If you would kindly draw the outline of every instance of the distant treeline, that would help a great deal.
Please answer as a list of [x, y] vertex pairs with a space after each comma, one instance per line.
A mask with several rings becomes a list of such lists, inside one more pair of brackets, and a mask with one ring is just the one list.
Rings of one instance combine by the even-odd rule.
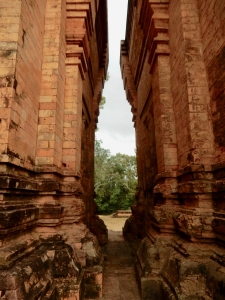
[[95, 142], [95, 188], [96, 196], [95, 200], [98, 206], [98, 213], [103, 213], [108, 214], [120, 209], [129, 209], [135, 200], [135, 195], [137, 184], [137, 176], [136, 161], [136, 157], [118, 153], [115, 155], [111, 155], [109, 150], [107, 150], [101, 147], [101, 141], [97, 140]]

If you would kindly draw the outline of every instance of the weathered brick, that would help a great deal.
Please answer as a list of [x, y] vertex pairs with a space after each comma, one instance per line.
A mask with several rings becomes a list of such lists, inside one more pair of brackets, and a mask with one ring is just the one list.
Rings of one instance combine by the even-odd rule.
[[[223, 211], [224, 207], [224, 163], [224, 119], [224, 66], [225, 41], [224, 32], [225, 2], [217, 0], [173, 0], [167, 1], [141, 0], [143, 1], [128, 1], [127, 27], [125, 40], [121, 42], [121, 71], [127, 98], [132, 107], [134, 125], [136, 132], [138, 183], [138, 190], [135, 203], [132, 207], [133, 216], [125, 223], [124, 236], [135, 236], [150, 237], [143, 240], [143, 246], [138, 252], [137, 270], [143, 298], [161, 298], [162, 288], [156, 288], [156, 282], [152, 284], [156, 274], [172, 286], [179, 284], [186, 287], [178, 292], [177, 297], [184, 296], [189, 285], [188, 281], [180, 283], [179, 275], [173, 282], [179, 271], [170, 272], [171, 266], [165, 271], [164, 258], [152, 258], [151, 254], [147, 259], [145, 254], [164, 251], [168, 253], [170, 246], [164, 246], [177, 235], [185, 239], [188, 250], [192, 241], [204, 242], [210, 240], [213, 245], [215, 237], [222, 242], [225, 236]], [[157, 268], [148, 274], [149, 282], [141, 275], [146, 265], [153, 266], [157, 263]], [[195, 251], [188, 258], [189, 262], [201, 262], [202, 256]], [[216, 199], [218, 214], [222, 221], [213, 221], [215, 210], [215, 200]], [[177, 244], [172, 251], [173, 255], [180, 255], [181, 246]], [[218, 171], [220, 178], [218, 184], [213, 184], [213, 178]], [[212, 288], [210, 297], [220, 297], [216, 290]], [[210, 246], [199, 247], [210, 253], [207, 260], [212, 253]], [[207, 284], [203, 286], [202, 298], [206, 297]], [[199, 287], [192, 287], [193, 295], [199, 292]], [[218, 162], [215, 173], [211, 172], [216, 161]], [[158, 266], [161, 262], [164, 266], [160, 271]], [[158, 245], [163, 239], [163, 247]], [[217, 263], [224, 264], [216, 258]], [[171, 255], [169, 260], [173, 260]]]

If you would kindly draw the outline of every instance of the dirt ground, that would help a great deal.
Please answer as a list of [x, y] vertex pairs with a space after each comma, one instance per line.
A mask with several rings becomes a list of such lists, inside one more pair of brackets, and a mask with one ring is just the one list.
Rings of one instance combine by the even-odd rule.
[[127, 217], [124, 217], [120, 218], [122, 217], [118, 218], [112, 216], [114, 215], [107, 215], [109, 216], [103, 215], [99, 215], [99, 216], [104, 222], [108, 229], [109, 230], [118, 231], [122, 231], [122, 229], [126, 220], [127, 220]]
[[127, 218], [126, 217], [120, 218], [116, 218], [111, 215], [109, 216], [103, 215], [99, 216], [105, 223], [108, 229], [108, 243], [101, 249], [105, 255], [104, 269], [103, 284], [103, 296], [102, 300], [140, 300], [140, 297], [138, 287], [136, 280], [135, 270], [134, 266], [136, 258], [136, 251], [133, 247], [130, 242], [124, 240], [122, 233], [122, 228]]

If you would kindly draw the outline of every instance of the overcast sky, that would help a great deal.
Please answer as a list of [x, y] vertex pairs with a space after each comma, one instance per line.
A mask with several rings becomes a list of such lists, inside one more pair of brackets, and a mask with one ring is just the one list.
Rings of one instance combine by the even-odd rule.
[[125, 40], [125, 33], [127, 10], [127, 0], [108, 0], [108, 16], [109, 38], [109, 65], [108, 72], [110, 76], [109, 81], [105, 82], [105, 87], [102, 95], [106, 97], [106, 103], [103, 109], [100, 110], [100, 114], [98, 124], [99, 129], [96, 133], [96, 138], [103, 141], [102, 147], [110, 150], [111, 154], [122, 153], [130, 155], [135, 155], [134, 148], [135, 150], [135, 135], [132, 118], [131, 108], [126, 98], [121, 75], [119, 62], [120, 58], [120, 40]]

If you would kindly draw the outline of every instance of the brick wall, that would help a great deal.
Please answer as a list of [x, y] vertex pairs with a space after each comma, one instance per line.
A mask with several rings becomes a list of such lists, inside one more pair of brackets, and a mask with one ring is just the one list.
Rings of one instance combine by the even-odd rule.
[[[216, 175], [210, 174], [210, 169], [219, 168], [212, 165], [218, 161], [218, 152], [214, 152], [214, 136], [223, 138], [223, 121], [219, 121], [218, 116], [223, 114], [222, 102], [217, 100], [217, 107], [220, 102], [220, 112], [217, 116], [217, 131], [213, 130], [211, 107], [215, 110], [215, 101], [210, 100], [211, 92], [208, 82], [214, 78], [214, 86], [220, 85], [223, 91], [223, 71], [214, 60], [222, 57], [223, 49], [222, 35], [223, 29], [222, 23], [218, 24], [218, 19], [223, 16], [219, 2], [187, 1], [183, 0], [177, 1], [173, 0], [169, 2], [165, 0], [157, 2], [156, 1], [129, 1], [129, 16], [128, 20], [126, 38], [121, 47], [122, 63], [122, 73], [128, 101], [131, 103], [134, 116], [137, 140], [137, 155], [139, 190], [137, 205], [149, 209], [149, 215], [145, 217], [147, 223], [149, 217], [157, 230], [165, 230], [160, 225], [163, 219], [157, 218], [155, 214], [164, 214], [164, 208], [159, 206], [165, 203], [167, 211], [172, 211], [167, 221], [172, 231], [174, 222], [171, 216], [177, 210], [176, 205], [185, 207], [184, 211], [191, 207], [206, 209], [204, 213], [210, 215], [213, 206], [211, 180], [215, 175], [219, 179], [214, 188], [217, 203], [219, 198], [218, 189], [222, 191], [222, 170], [218, 171]], [[131, 72], [137, 95], [137, 109], [135, 110], [129, 96], [132, 89], [125, 71], [125, 65]], [[212, 48], [214, 54], [219, 53], [215, 58], [210, 50], [210, 41], [204, 37], [204, 30], [208, 37], [218, 36], [220, 31], [220, 37]], [[213, 238], [212, 226], [203, 225], [204, 231], [202, 238]], [[212, 61], [214, 68], [220, 75], [218, 82], [215, 78], [214, 72], [207, 67], [208, 61]], [[126, 62], [123, 44], [127, 46], [128, 57]], [[155, 212], [151, 212], [152, 202], [150, 193], [154, 199]], [[207, 60], [207, 53], [211, 56], [211, 60]], [[203, 18], [208, 13], [210, 18]], [[210, 27], [211, 22], [215, 27]], [[209, 21], [209, 27], [205, 26]]]
[[170, 29], [175, 28], [170, 35], [171, 60], [172, 80], [172, 87], [174, 99], [174, 108], [176, 123], [178, 146], [179, 166], [183, 167], [187, 164], [212, 163], [213, 159], [213, 138], [211, 122], [211, 116], [209, 110], [209, 106], [210, 100], [205, 66], [203, 62], [201, 34], [199, 20], [199, 11], [197, 5], [197, 1], [191, 1], [187, 3], [183, 1], [171, 1], [170, 6]]
[[225, 147], [225, 98], [224, 94], [225, 84], [225, 74], [224, 70], [225, 60], [225, 38], [224, 34], [225, 28], [225, 5], [224, 1], [214, 0], [216, 1], [199, 1], [200, 22], [203, 48], [203, 55], [206, 68], [211, 101], [210, 106], [212, 114], [213, 130], [215, 141], [215, 146], [217, 150], [216, 155], [216, 161], [219, 162], [223, 161], [225, 157], [224, 151]]
[[140, 79], [136, 76], [140, 74], [136, 74], [141, 70], [138, 70], [139, 59], [143, 59], [140, 56], [141, 50], [143, 50], [144, 45], [143, 36], [144, 36], [143, 32], [139, 23], [140, 15], [140, 9], [141, 5], [139, 3], [134, 9], [133, 24], [131, 33], [130, 48], [128, 48], [130, 65], [132, 73], [134, 76], [135, 85], [136, 83], [137, 85]]
[[[225, 133], [224, 71], [225, 17], [225, 2], [218, 0], [136, 0], [129, 0], [128, 5], [128, 12], [126, 38], [121, 47], [122, 75], [128, 101], [131, 103], [135, 121], [137, 147], [138, 191], [130, 219], [124, 224], [124, 237], [137, 236], [145, 237], [138, 251], [136, 268], [143, 298], [159, 299], [163, 295], [164, 299], [197, 296], [204, 298], [208, 297], [218, 299], [224, 294], [218, 287], [221, 283], [219, 272], [203, 271], [204, 287], [199, 286], [199, 276], [193, 277], [193, 286], [189, 290], [190, 282], [187, 278], [183, 279], [180, 272], [183, 264], [193, 276], [204, 260], [219, 270], [225, 265], [221, 258], [225, 251], [216, 244], [224, 246], [225, 240], [224, 185]], [[124, 70], [124, 65], [132, 71], [137, 95], [137, 110], [133, 110], [133, 104], [129, 96], [128, 76]], [[123, 45], [127, 45], [128, 57], [126, 63]], [[145, 274], [146, 266], [153, 266]], [[158, 253], [154, 258], [151, 253]], [[203, 257], [203, 252], [208, 254]]]
[[[169, 7], [169, 13], [170, 17], [169, 21], [170, 25], [169, 30], [170, 40], [170, 47], [177, 50], [171, 52], [170, 56], [171, 64], [171, 84], [174, 102], [174, 111], [176, 126], [176, 132], [178, 148], [178, 156], [179, 168], [186, 164], [187, 160], [182, 158], [183, 153], [188, 151], [188, 143], [189, 139], [188, 130], [188, 119], [187, 86], [187, 76], [185, 71], [184, 50], [184, 43], [182, 27], [182, 21], [180, 7], [176, 1], [171, 1]], [[173, 32], [170, 33], [171, 29]]]
[[[35, 1], [15, 1], [11, 4], [1, 0], [2, 11], [4, 11], [5, 17], [1, 19], [3, 29], [1, 39], [1, 43], [6, 55], [4, 60], [7, 65], [1, 64], [2, 74], [1, 72], [2, 81], [6, 80], [10, 80], [11, 90], [7, 89], [5, 91], [8, 104], [8, 108], [4, 107], [2, 126], [6, 128], [8, 132], [4, 137], [5, 141], [2, 145], [2, 153], [6, 153], [4, 160], [10, 160], [17, 164], [24, 165], [30, 168], [34, 165], [36, 150], [37, 128], [38, 119], [39, 99], [41, 84], [42, 50], [44, 39], [44, 21], [45, 5], [46, 1], [42, 1], [38, 3]], [[8, 114], [8, 120], [4, 119]]]
[[60, 169], [62, 162], [63, 123], [65, 84], [65, 48], [66, 44], [65, 39], [66, 13], [66, 7], [64, 1], [60, 0], [50, 1], [48, 0], [46, 6], [43, 52], [42, 70], [41, 85], [41, 89], [38, 119], [38, 134], [37, 141], [36, 164], [39, 166], [47, 165], [56, 166]]
[[[20, 299], [34, 299], [37, 286], [43, 288], [38, 297], [44, 298], [48, 288], [50, 294], [55, 292], [51, 285], [54, 280], [53, 272], [49, 271], [49, 279], [45, 280], [45, 272], [36, 278], [27, 291], [25, 287], [30, 279], [26, 278], [20, 281], [23, 271], [28, 265], [32, 268], [40, 258], [35, 245], [41, 246], [43, 240], [51, 240], [50, 244], [63, 245], [66, 239], [66, 246], [59, 246], [64, 254], [65, 247], [70, 247], [69, 259], [74, 267], [75, 258], [82, 266], [86, 266], [86, 254], [82, 247], [82, 241], [86, 238], [93, 240], [93, 245], [99, 246], [93, 232], [102, 244], [107, 243], [107, 230], [103, 222], [95, 215], [96, 207], [94, 200], [94, 142], [95, 128], [99, 112], [98, 108], [108, 65], [107, 6], [107, 1], [86, 0], [82, 1], [78, 0], [69, 1], [59, 0], [20, 0], [10, 1], [0, 0], [0, 135], [0, 237], [2, 264], [0, 264], [0, 291], [4, 290], [5, 297]], [[10, 267], [16, 268], [19, 262], [21, 271], [15, 274], [16, 289], [11, 284], [5, 285], [5, 268], [9, 278], [14, 271]], [[63, 286], [72, 296], [75, 277], [70, 281]], [[48, 270], [53, 266], [49, 265]]]
[[[1, 121], [0, 125], [1, 129], [0, 142], [1, 159], [7, 159], [6, 152], [7, 154], [9, 129], [12, 100], [14, 97], [15, 67], [18, 45], [18, 34], [20, 21], [21, 5], [21, 1], [7, 2], [2, 0], [0, 3], [1, 14], [0, 25], [1, 28], [0, 33], [1, 42], [0, 45], [0, 108], [0, 115]], [[15, 15], [14, 8], [17, 12]]]

